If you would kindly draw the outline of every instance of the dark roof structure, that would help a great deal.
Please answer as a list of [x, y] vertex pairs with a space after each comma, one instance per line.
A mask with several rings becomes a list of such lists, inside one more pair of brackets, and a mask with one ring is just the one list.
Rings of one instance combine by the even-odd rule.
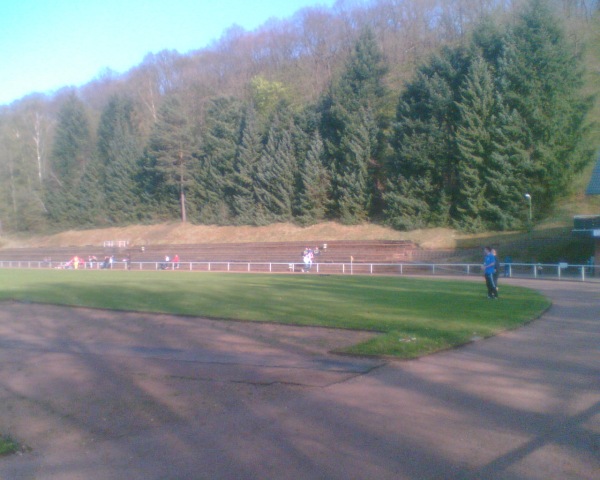
[[587, 195], [600, 195], [600, 155], [593, 170], [590, 181], [587, 187], [586, 192]]

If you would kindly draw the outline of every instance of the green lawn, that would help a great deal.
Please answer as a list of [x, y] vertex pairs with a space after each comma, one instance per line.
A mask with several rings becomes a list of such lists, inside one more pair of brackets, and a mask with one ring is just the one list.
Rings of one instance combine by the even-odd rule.
[[474, 337], [488, 337], [501, 331], [514, 328], [537, 317], [549, 306], [550, 302], [538, 293], [524, 288], [501, 285], [501, 300], [487, 301], [483, 279], [477, 282], [396, 277], [241, 274], [172, 272], [21, 270], [0, 270], [0, 299], [124, 310], [143, 311], [218, 318], [368, 330], [382, 332], [374, 340], [351, 347], [349, 353], [392, 356], [411, 358], [468, 342]]

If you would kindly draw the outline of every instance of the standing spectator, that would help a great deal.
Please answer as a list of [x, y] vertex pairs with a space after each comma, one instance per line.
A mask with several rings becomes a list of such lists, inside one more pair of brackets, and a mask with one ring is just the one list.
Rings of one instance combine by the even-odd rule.
[[309, 271], [310, 271], [311, 266], [312, 262], [312, 251], [307, 247], [306, 247], [302, 255], [304, 264], [304, 268], [303, 270], [305, 273]]
[[497, 291], [496, 286], [494, 281], [495, 263], [495, 258], [491, 251], [491, 247], [484, 247], [484, 261], [483, 266], [485, 279], [488, 293], [487, 297], [490, 299], [494, 299], [497, 298]]
[[178, 254], [175, 254], [173, 258], [173, 268], [175, 269], [179, 269], [179, 258]]

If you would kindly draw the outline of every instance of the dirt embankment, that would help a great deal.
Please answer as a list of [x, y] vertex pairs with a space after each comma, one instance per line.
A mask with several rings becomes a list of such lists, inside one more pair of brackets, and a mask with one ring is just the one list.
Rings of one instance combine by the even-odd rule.
[[114, 227], [105, 229], [71, 230], [52, 235], [22, 237], [2, 238], [2, 247], [60, 247], [94, 245], [101, 245], [106, 241], [126, 241], [131, 245], [141, 245], [217, 243], [233, 243], [271, 241], [302, 241], [321, 240], [325, 241], [344, 240], [410, 240], [425, 248], [454, 248], [458, 239], [463, 237], [452, 230], [440, 228], [407, 232], [402, 232], [381, 226], [370, 224], [351, 226], [343, 225], [333, 222], [327, 222], [307, 227], [302, 227], [288, 223], [283, 223], [260, 227], [246, 226], [210, 226], [175, 223], [141, 226]]

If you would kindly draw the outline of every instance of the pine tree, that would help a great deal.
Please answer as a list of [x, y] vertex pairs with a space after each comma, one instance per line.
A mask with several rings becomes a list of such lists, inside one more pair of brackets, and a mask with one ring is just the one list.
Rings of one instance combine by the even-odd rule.
[[129, 98], [114, 96], [109, 101], [102, 114], [98, 129], [98, 149], [99, 165], [97, 178], [104, 188], [104, 208], [106, 217], [109, 222], [120, 224], [137, 220], [139, 194], [136, 182], [138, 171], [137, 163], [142, 154], [140, 143], [140, 135], [134, 125], [134, 106]]
[[266, 223], [264, 208], [257, 208], [257, 200], [254, 183], [256, 168], [262, 154], [263, 146], [254, 106], [250, 103], [246, 108], [241, 129], [241, 141], [236, 156], [234, 168], [234, 175], [233, 194], [231, 200], [236, 223], [249, 225]]
[[256, 197], [259, 205], [262, 209], [264, 220], [270, 223], [274, 221], [279, 222], [292, 220], [292, 211], [295, 188], [295, 180], [297, 169], [297, 165], [292, 143], [292, 136], [294, 125], [288, 112], [283, 111], [282, 107], [280, 106], [271, 123], [264, 148], [254, 171], [254, 185]]
[[176, 96], [171, 96], [166, 99], [159, 113], [157, 122], [150, 139], [149, 151], [156, 161], [154, 167], [161, 176], [164, 182], [164, 186], [171, 194], [178, 197], [181, 222], [187, 222], [187, 209], [186, 194], [187, 190], [194, 182], [193, 173], [195, 169], [193, 164], [195, 160], [193, 154], [196, 148], [190, 125], [183, 106]]
[[510, 111], [515, 110], [521, 117], [527, 129], [530, 143], [526, 148], [531, 151], [532, 167], [528, 191], [537, 199], [537, 211], [541, 213], [550, 208], [556, 198], [563, 193], [574, 172], [589, 160], [591, 153], [582, 149], [583, 121], [590, 103], [581, 95], [582, 73], [580, 60], [566, 38], [563, 30], [544, 2], [533, 0], [526, 7], [506, 34], [504, 54], [500, 61], [498, 74], [502, 81], [503, 93]]
[[359, 111], [360, 123], [348, 127], [341, 140], [339, 157], [332, 176], [332, 184], [334, 188], [334, 197], [337, 204], [337, 209], [340, 220], [347, 224], [359, 223], [367, 220], [371, 209], [373, 198], [373, 178], [370, 174], [369, 169], [370, 164], [375, 154], [377, 130], [372, 113], [368, 110]]
[[58, 121], [51, 156], [51, 167], [53, 176], [58, 180], [67, 184], [76, 182], [84, 172], [86, 163], [90, 160], [92, 149], [89, 122], [84, 105], [74, 93], [67, 98], [58, 115]]
[[486, 181], [486, 201], [482, 216], [488, 229], [503, 230], [522, 228], [524, 222], [523, 209], [523, 192], [528, 190], [529, 180], [532, 174], [532, 165], [529, 152], [526, 147], [528, 143], [527, 136], [527, 130], [522, 120], [516, 111], [507, 112], [507, 108], [502, 102], [498, 101], [497, 116], [498, 122], [494, 134], [495, 141], [494, 150], [489, 159], [483, 174]]
[[364, 30], [359, 38], [340, 78], [331, 88], [322, 105], [323, 116], [322, 129], [326, 152], [330, 159], [332, 174], [332, 192], [334, 207], [334, 214], [346, 223], [356, 223], [366, 220], [371, 212], [374, 197], [377, 193], [378, 167], [380, 163], [382, 132], [386, 125], [387, 120], [385, 103], [387, 92], [383, 84], [383, 77], [386, 71], [381, 53], [370, 30]]
[[73, 193], [78, 203], [78, 211], [76, 223], [78, 227], [95, 227], [107, 224], [107, 212], [104, 191], [98, 187], [103, 185], [105, 180], [99, 162], [93, 160], [87, 166], [85, 171]]
[[207, 108], [205, 123], [202, 132], [202, 149], [200, 159], [200, 164], [197, 181], [198, 185], [197, 200], [200, 212], [199, 220], [203, 223], [212, 223], [227, 224], [233, 222], [232, 200], [234, 195], [235, 169], [236, 154], [238, 146], [242, 113], [242, 104], [236, 100], [229, 98], [219, 98], [211, 101]]
[[427, 225], [443, 226], [449, 223], [452, 198], [459, 187], [457, 181], [458, 174], [457, 149], [455, 131], [459, 114], [457, 102], [460, 97], [460, 86], [469, 65], [469, 53], [465, 48], [447, 49], [432, 57], [429, 63], [421, 67], [400, 97], [391, 145], [394, 151], [387, 165], [388, 179], [384, 196], [386, 222], [398, 229], [416, 228]]
[[299, 177], [298, 198], [296, 210], [296, 215], [299, 222], [304, 225], [309, 225], [317, 223], [325, 219], [327, 209], [328, 197], [330, 186], [330, 174], [324, 164], [324, 146], [319, 132], [315, 130], [310, 143], [310, 147], [299, 169]]
[[460, 94], [460, 101], [458, 105], [460, 117], [456, 134], [456, 140], [458, 148], [457, 164], [457, 183], [458, 187], [454, 192], [453, 204], [454, 208], [454, 220], [459, 228], [468, 231], [479, 231], [483, 229], [484, 223], [482, 217], [486, 201], [486, 183], [489, 179], [489, 169], [487, 164], [495, 150], [494, 137], [496, 127], [496, 111], [498, 106], [495, 101], [495, 88], [490, 70], [486, 62], [480, 57], [476, 57], [471, 65]]
[[[83, 104], [73, 92], [66, 100], [59, 112], [54, 142], [50, 158], [50, 174], [44, 182], [45, 190], [45, 203], [50, 221], [56, 226], [71, 227], [80, 225], [80, 217], [86, 213], [81, 207], [80, 186], [81, 180], [92, 157], [92, 148], [88, 117]], [[97, 184], [90, 187], [95, 190], [99, 188]], [[85, 192], [89, 195], [93, 195], [93, 192]]]

